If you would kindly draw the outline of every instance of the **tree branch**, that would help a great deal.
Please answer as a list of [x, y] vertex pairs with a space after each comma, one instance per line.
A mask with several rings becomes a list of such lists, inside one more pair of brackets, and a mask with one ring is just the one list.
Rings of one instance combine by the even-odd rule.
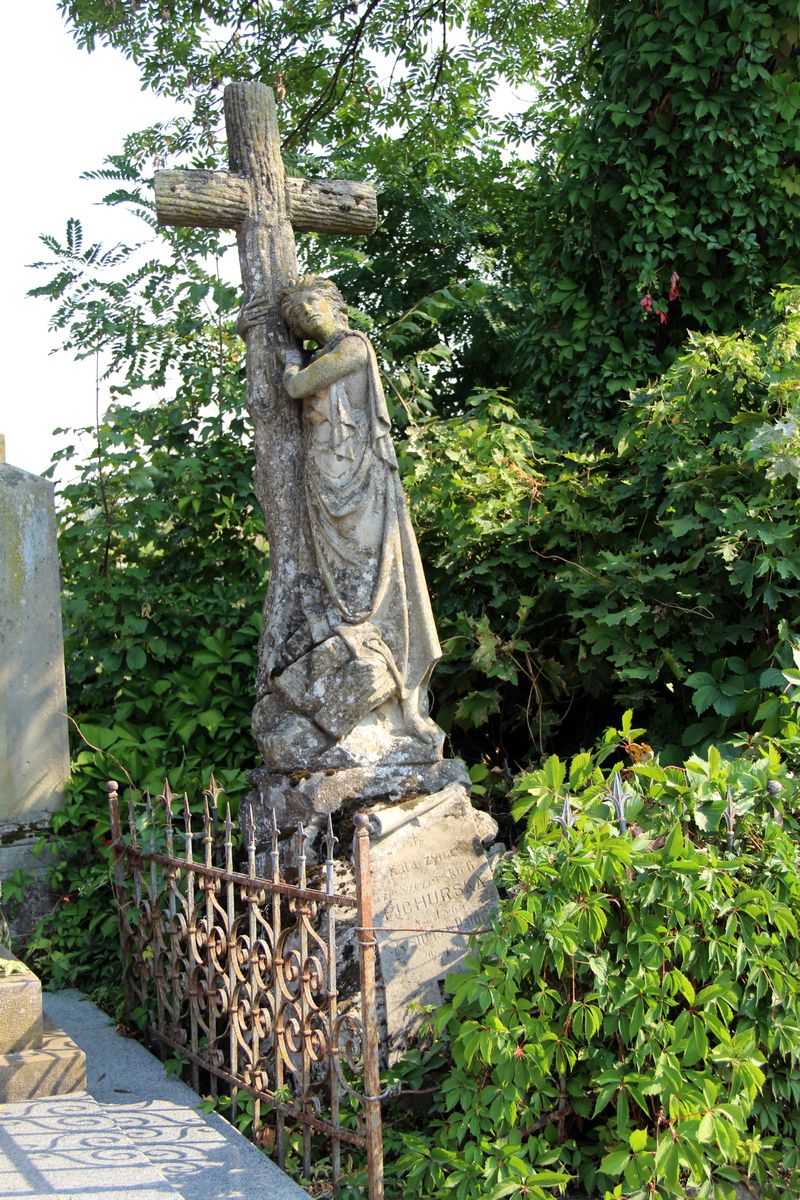
[[[352, 31], [340, 55], [332, 76], [319, 98], [311, 107], [296, 127], [287, 134], [282, 143], [284, 149], [288, 149], [291, 145], [307, 133], [313, 121], [335, 97], [338, 84], [346, 65], [356, 54], [363, 37], [367, 22], [375, 10], [379, 7], [381, 0], [370, 0], [358, 23]], [[353, 72], [351, 69], [350, 80]]]

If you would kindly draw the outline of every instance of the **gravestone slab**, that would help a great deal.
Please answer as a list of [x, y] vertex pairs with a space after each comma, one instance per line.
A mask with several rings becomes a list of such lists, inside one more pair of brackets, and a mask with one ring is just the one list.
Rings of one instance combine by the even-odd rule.
[[385, 809], [368, 812], [372, 837], [371, 856], [374, 925], [378, 931], [378, 950], [385, 993], [390, 1063], [413, 1042], [424, 1018], [419, 1006], [442, 1004], [442, 980], [462, 963], [474, 942], [467, 932], [489, 927], [499, 899], [482, 841], [482, 834], [465, 788], [452, 784], [434, 795], [420, 796]]
[[0, 823], [35, 822], [60, 807], [64, 782], [69, 774], [65, 679], [53, 485], [49, 481], [0, 462]]
[[[30, 852], [38, 837], [47, 831], [50, 815], [60, 807], [69, 771], [65, 679], [60, 602], [60, 592], [53, 485], [49, 481], [0, 461], [0, 881], [18, 868], [42, 874], [43, 863]], [[40, 914], [36, 909], [36, 889], [31, 889], [31, 910], [14, 932], [21, 937]]]

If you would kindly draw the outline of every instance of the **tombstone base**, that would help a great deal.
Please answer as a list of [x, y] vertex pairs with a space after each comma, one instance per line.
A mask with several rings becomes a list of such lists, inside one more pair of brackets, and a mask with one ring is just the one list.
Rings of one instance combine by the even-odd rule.
[[[335, 860], [335, 892], [355, 895], [355, 878], [349, 851], [353, 828], [351, 817], [357, 810], [369, 818], [373, 913], [378, 945], [377, 1006], [383, 1064], [390, 1065], [418, 1043], [429, 1009], [443, 1003], [443, 978], [458, 968], [472, 948], [476, 931], [489, 927], [499, 901], [485, 847], [495, 842], [498, 825], [490, 815], [473, 808], [468, 793], [469, 779], [461, 760], [445, 760], [430, 766], [376, 774], [365, 769], [282, 775], [260, 768], [247, 774], [256, 791], [248, 794], [255, 821], [258, 871], [268, 872], [272, 836], [271, 807], [275, 809], [282, 855], [290, 868], [295, 852], [291, 835], [301, 820], [308, 836], [305, 852], [312, 879], [318, 869], [314, 843], [331, 813], [342, 856]], [[355, 910], [344, 911], [337, 918], [337, 972], [340, 1013], [359, 1006]]]
[[416, 797], [390, 809], [367, 810], [372, 831], [371, 856], [373, 914], [377, 935], [380, 972], [385, 996], [388, 1061], [390, 1065], [415, 1044], [427, 1017], [425, 1010], [444, 1002], [443, 979], [464, 963], [482, 929], [489, 928], [500, 901], [482, 842], [493, 839], [497, 824], [474, 810], [464, 786], [450, 785], [436, 795]]
[[358, 808], [377, 803], [392, 804], [410, 797], [435, 793], [451, 784], [457, 783], [469, 788], [469, 777], [461, 759], [447, 759], [432, 763], [380, 765], [312, 772], [302, 771], [287, 773], [258, 768], [248, 773], [247, 778], [254, 790], [245, 799], [253, 814], [258, 847], [267, 846], [271, 835], [271, 810], [274, 809], [278, 827], [284, 832], [293, 832], [299, 821], [312, 828], [321, 826], [329, 814], [337, 813], [343, 808]]

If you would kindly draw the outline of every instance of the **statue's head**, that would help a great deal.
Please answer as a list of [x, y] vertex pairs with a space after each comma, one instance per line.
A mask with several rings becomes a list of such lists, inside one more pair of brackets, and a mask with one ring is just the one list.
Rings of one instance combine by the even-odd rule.
[[335, 322], [347, 326], [347, 306], [341, 293], [332, 281], [313, 275], [307, 275], [299, 278], [296, 283], [283, 291], [280, 306], [282, 319], [292, 330], [302, 336], [307, 336], [310, 332], [306, 324], [306, 310], [308, 302], [316, 299], [325, 301]]

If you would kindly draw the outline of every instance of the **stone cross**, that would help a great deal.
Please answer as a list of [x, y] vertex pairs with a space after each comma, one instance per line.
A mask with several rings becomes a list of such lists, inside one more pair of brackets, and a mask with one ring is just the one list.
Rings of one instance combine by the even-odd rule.
[[[260, 83], [232, 83], [225, 90], [224, 101], [230, 171], [177, 170], [157, 172], [155, 179], [157, 217], [162, 224], [236, 229], [245, 294], [244, 320], [239, 324], [247, 345], [247, 402], [255, 428], [255, 490], [264, 513], [270, 549], [270, 576], [259, 670], [260, 691], [264, 684], [266, 646], [284, 644], [301, 623], [299, 578], [310, 567], [300, 545], [305, 533], [305, 519], [301, 510], [303, 445], [300, 402], [290, 400], [283, 388], [284, 350], [291, 341], [278, 312], [281, 292], [297, 278], [294, 230], [359, 235], [374, 231], [378, 211], [373, 187], [350, 181], [305, 180], [285, 176], [272, 90]], [[258, 315], [248, 321], [248, 310]]]

